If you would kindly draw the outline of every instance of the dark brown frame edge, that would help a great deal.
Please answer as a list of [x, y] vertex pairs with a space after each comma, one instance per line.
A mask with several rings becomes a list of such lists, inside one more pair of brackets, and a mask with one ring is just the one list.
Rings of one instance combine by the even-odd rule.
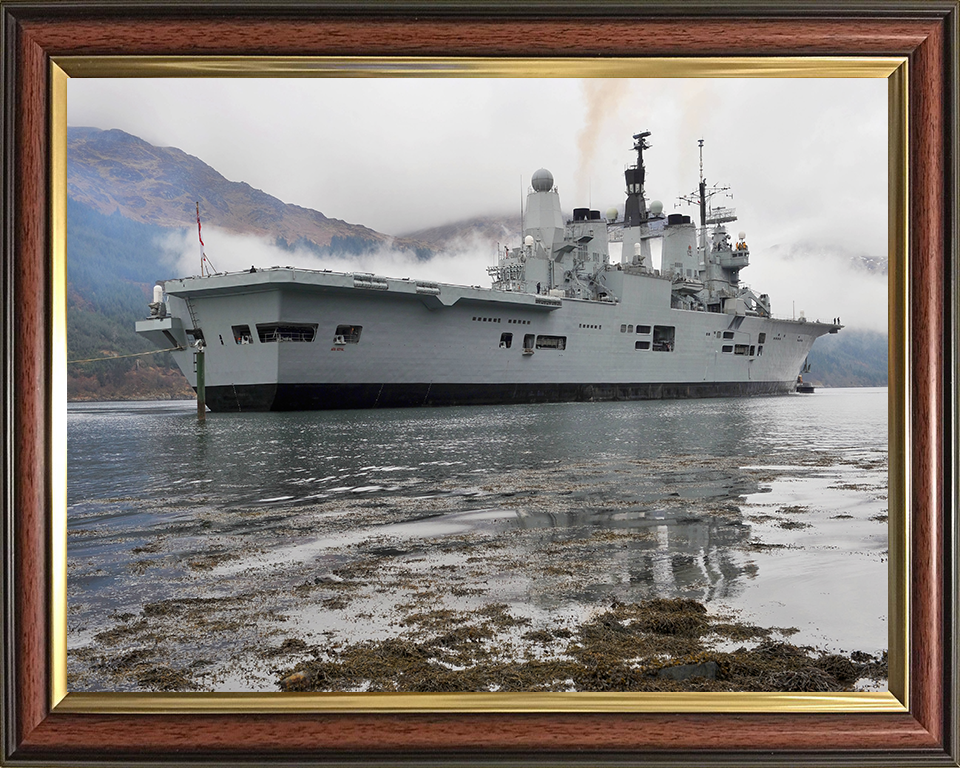
[[[2, 148], [0, 312], [3, 392], [3, 711], [0, 762], [12, 766], [67, 764], [127, 765], [207, 763], [485, 765], [544, 764], [745, 765], [958, 765], [956, 441], [957, 263], [957, 1], [736, 0], [722, 6], [701, 0], [518, 4], [486, 0], [382, 5], [358, 2], [112, 2], [108, 0], [0, 0], [2, 23]], [[66, 55], [205, 55], [528, 56], [539, 56], [903, 55], [909, 58], [910, 355], [912, 450], [909, 459], [910, 563], [910, 712], [902, 714], [562, 714], [88, 715], [51, 713], [48, 693], [50, 430], [48, 363], [50, 356], [48, 192], [50, 57]]]

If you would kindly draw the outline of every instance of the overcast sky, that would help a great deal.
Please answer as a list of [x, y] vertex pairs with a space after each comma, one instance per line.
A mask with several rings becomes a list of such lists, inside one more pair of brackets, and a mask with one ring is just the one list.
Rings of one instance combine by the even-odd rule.
[[[736, 206], [739, 218], [730, 229], [747, 233], [752, 263], [742, 278], [757, 290], [771, 293], [777, 315], [789, 316], [794, 302], [813, 316], [879, 329], [885, 328], [885, 279], [856, 279], [844, 255], [887, 255], [887, 85], [884, 79], [382, 79], [70, 79], [68, 87], [68, 125], [121, 129], [159, 146], [174, 146], [203, 160], [232, 181], [243, 181], [283, 200], [393, 235], [487, 213], [517, 212], [533, 172], [544, 166], [553, 173], [565, 212], [581, 206], [623, 209], [623, 169], [634, 161], [632, 134], [649, 129], [652, 148], [646, 153], [648, 198], [662, 200], [666, 212], [695, 212], [689, 207], [674, 208], [678, 196], [694, 191], [699, 180], [697, 139], [704, 138], [704, 174], [708, 183], [729, 186], [734, 197], [714, 202]], [[780, 255], [802, 244], [814, 253], [802, 263], [785, 261]], [[481, 265], [469, 283], [487, 283]]]

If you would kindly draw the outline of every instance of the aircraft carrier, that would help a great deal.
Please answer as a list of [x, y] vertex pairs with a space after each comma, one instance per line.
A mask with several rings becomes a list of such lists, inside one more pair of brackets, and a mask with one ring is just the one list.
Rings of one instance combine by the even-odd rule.
[[[633, 136], [637, 162], [625, 170], [626, 194], [624, 214], [577, 208], [565, 219], [552, 173], [542, 168], [533, 175], [523, 214], [523, 236], [518, 247], [501, 249], [496, 266], [489, 267], [490, 289], [428, 281], [282, 267], [216, 274], [202, 263], [201, 275], [158, 282], [148, 319], [137, 322], [136, 331], [171, 353], [192, 386], [197, 389], [197, 357], [200, 352], [207, 406], [214, 412], [358, 408], [767, 395], [794, 393], [799, 373], [816, 338], [840, 330], [839, 318], [827, 323], [773, 317], [769, 295], [753, 293], [739, 278], [751, 259], [744, 232], [733, 239], [726, 226], [737, 220], [733, 208], [711, 206], [712, 198], [725, 188], [708, 187], [703, 177], [702, 140], [699, 188], [682, 199], [696, 206], [699, 215], [665, 214], [659, 201], [646, 202], [643, 152], [650, 148], [647, 131]], [[651, 241], [660, 239], [660, 264], [653, 265]], [[619, 243], [620, 257], [611, 258], [611, 243]]]

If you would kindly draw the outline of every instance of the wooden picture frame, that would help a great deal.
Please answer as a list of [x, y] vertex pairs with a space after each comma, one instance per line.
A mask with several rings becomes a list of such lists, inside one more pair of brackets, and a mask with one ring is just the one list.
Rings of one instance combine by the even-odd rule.
[[[408, 4], [384, 7], [363, 3], [205, 3], [5, 2], [2, 7], [3, 306], [4, 484], [3, 761], [11, 764], [189, 762], [223, 763], [602, 764], [904, 764], [958, 765], [956, 440], [957, 264], [957, 2], [742, 2], [719, 9], [706, 3], [488, 4]], [[51, 193], [54, 134], [64, 122], [57, 101], [57, 58], [126, 56], [293, 57], [525, 57], [543, 57], [905, 57], [905, 77], [892, 78], [891, 89], [906, 88], [905, 155], [890, 154], [909, 169], [901, 207], [908, 215], [891, 223], [891, 242], [905, 244], [908, 268], [894, 280], [892, 313], [905, 312], [907, 333], [892, 342], [907, 368], [892, 372], [892, 384], [908, 396], [903, 419], [893, 419], [891, 435], [906, 446], [901, 467], [891, 463], [891, 479], [905, 494], [908, 521], [904, 533], [907, 635], [901, 644], [905, 705], [881, 711], [802, 712], [742, 708], [737, 712], [619, 711], [617, 705], [580, 711], [439, 708], [319, 709], [307, 698], [295, 698], [289, 711], [257, 711], [256, 703], [217, 709], [215, 699], [182, 699], [177, 707], [130, 702], [85, 709], [62, 698], [53, 668], [59, 618], [54, 592], [61, 555], [49, 545], [62, 503], [54, 478], [64, 470], [56, 450], [55, 408], [63, 384], [53, 374], [59, 322], [50, 299], [64, 278], [49, 267], [63, 210]]]

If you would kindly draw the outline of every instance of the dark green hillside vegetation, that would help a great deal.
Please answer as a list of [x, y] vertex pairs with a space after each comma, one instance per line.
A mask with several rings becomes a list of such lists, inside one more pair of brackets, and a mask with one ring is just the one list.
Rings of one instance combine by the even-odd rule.
[[821, 337], [815, 343], [808, 357], [812, 370], [804, 376], [804, 380], [818, 385], [834, 387], [865, 387], [888, 386], [888, 336], [879, 332], [846, 328], [835, 334]]
[[[68, 280], [67, 311], [67, 360], [83, 360], [155, 351], [155, 346], [135, 334], [135, 322], [146, 316], [155, 280], [172, 276], [172, 266], [165, 262], [160, 240], [172, 230], [131, 221], [118, 215], [105, 216], [76, 201], [68, 200], [67, 266]], [[134, 399], [161, 399], [190, 396], [191, 391], [168, 353], [68, 365], [68, 398], [85, 400]]]

